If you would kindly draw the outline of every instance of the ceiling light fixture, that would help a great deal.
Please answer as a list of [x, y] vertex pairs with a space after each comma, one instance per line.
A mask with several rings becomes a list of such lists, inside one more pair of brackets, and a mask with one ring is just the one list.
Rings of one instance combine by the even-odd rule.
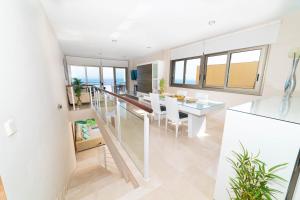
[[119, 40], [113, 39], [112, 42], [115, 43]]
[[209, 26], [215, 25], [216, 21], [214, 20], [209, 20], [208, 24], [211, 25]]
[[150, 46], [145, 47], [148, 49], [149, 49], [152, 47]]
[[121, 34], [119, 32], [115, 32], [113, 33], [109, 36], [113, 39], [118, 39], [119, 38]]

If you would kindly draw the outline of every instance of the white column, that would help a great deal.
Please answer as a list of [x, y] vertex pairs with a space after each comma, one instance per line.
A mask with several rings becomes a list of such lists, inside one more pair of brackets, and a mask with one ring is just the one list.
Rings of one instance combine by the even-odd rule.
[[149, 128], [150, 130], [149, 125], [149, 118], [147, 113], [145, 113], [144, 116], [144, 178], [145, 180], [149, 180]]
[[70, 87], [71, 91], [71, 95], [73, 104], [73, 110], [76, 110], [75, 103], [74, 91], [73, 86]]
[[93, 100], [94, 107], [96, 107], [96, 101], [97, 97], [96, 96], [96, 91], [94, 86], [93, 88], [94, 100], [93, 98], [94, 102]]
[[93, 106], [93, 102], [92, 93], [91, 89], [92, 90], [91, 88], [93, 87], [89, 86], [88, 85], [90, 98], [90, 103], [91, 109]]

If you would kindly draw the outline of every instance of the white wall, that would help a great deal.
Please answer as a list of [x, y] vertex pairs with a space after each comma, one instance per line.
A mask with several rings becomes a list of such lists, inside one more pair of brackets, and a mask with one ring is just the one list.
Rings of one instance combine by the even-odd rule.
[[76, 65], [93, 66], [103, 66], [120, 67], [128, 67], [128, 61], [126, 60], [118, 60], [94, 58], [75, 57], [70, 56], [66, 56], [67, 61], [68, 65]]
[[[75, 160], [71, 135], [68, 126], [68, 115], [66, 99], [63, 66], [63, 55], [56, 39], [38, 0], [10, 0], [0, 2], [0, 22], [1, 26], [0, 37], [0, 89], [1, 93], [0, 101], [0, 175], [2, 176], [6, 192], [9, 200], [54, 200], [62, 191], [75, 165]], [[8, 137], [4, 133], [3, 123], [10, 118], [15, 119], [18, 131], [15, 135]], [[59, 103], [63, 105], [63, 110], [59, 111], [56, 107]]]
[[171, 58], [172, 60], [202, 55], [202, 53], [207, 54], [232, 50], [263, 45], [272, 44], [277, 41], [278, 34], [280, 26], [280, 20], [275, 21], [258, 26], [245, 29], [235, 32], [227, 34], [222, 35], [190, 44], [175, 48], [171, 50]]
[[[281, 23], [278, 36], [277, 41], [272, 44], [270, 49], [268, 62], [267, 63], [265, 77], [265, 83], [263, 91], [263, 97], [278, 95], [282, 95], [284, 83], [287, 77], [292, 64], [292, 60], [288, 58], [288, 51], [292, 48], [300, 45], [300, 28], [299, 24], [300, 14], [300, 10], [289, 14], [281, 19]], [[155, 60], [163, 60], [165, 63], [165, 78], [167, 85], [166, 91], [175, 93], [178, 88], [168, 86], [169, 78], [170, 64], [171, 54], [172, 50], [165, 50], [154, 54], [147, 57], [139, 58], [130, 61], [130, 69], [134, 68], [137, 64], [145, 62], [149, 62]], [[243, 103], [261, 97], [250, 95], [238, 94], [223, 92], [219, 92], [203, 90], [202, 92], [208, 93], [211, 99], [222, 101], [226, 103], [226, 107], [229, 107]], [[213, 115], [219, 120], [224, 120], [225, 112], [225, 108], [224, 111]], [[189, 95], [193, 95], [195, 92], [199, 92], [201, 90], [190, 89], [186, 89]], [[298, 84], [296, 88], [295, 95], [300, 95], [300, 84]], [[297, 77], [300, 77], [300, 68], [297, 71]], [[132, 88], [132, 80], [131, 83], [130, 88]]]

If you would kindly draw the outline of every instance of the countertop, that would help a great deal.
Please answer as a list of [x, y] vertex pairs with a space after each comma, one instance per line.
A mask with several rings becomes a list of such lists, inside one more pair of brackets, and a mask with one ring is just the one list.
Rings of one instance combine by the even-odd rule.
[[264, 98], [257, 100], [252, 101], [247, 103], [236, 106], [228, 109], [229, 110], [255, 115], [274, 119], [291, 123], [295, 123], [300, 125], [300, 97], [292, 97], [289, 99], [285, 99], [282, 97], [272, 97], [268, 98]]

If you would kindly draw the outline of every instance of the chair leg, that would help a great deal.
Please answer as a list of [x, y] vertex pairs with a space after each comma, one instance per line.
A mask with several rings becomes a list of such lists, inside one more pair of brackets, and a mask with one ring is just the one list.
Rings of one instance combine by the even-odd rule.
[[178, 125], [180, 124], [176, 123], [176, 138], [178, 138], [178, 127], [179, 129]]
[[161, 116], [162, 115], [158, 114], [158, 125], [160, 128], [160, 124]]

